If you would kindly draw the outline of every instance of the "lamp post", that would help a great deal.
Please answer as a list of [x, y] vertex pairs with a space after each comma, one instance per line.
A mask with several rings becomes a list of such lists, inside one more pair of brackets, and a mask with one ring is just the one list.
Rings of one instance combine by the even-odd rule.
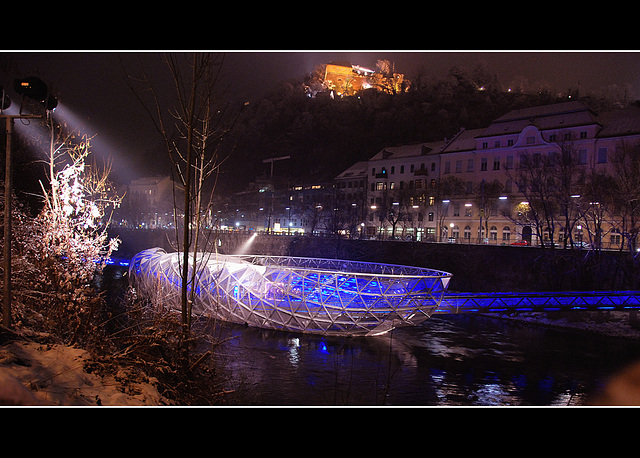
[[[14, 119], [42, 119], [44, 115], [22, 114], [22, 99], [20, 109], [20, 115], [10, 115], [0, 114], [0, 117], [5, 119], [6, 144], [5, 149], [5, 172], [4, 195], [4, 231], [3, 254], [3, 318], [2, 323], [4, 327], [11, 328], [11, 254], [12, 232], [11, 222], [12, 206], [12, 180], [11, 151]], [[22, 96], [36, 100], [48, 111], [55, 109], [58, 103], [56, 98], [49, 95], [47, 85], [35, 76], [23, 79], [16, 79], [14, 83], [16, 92]], [[0, 86], [0, 112], [10, 107], [11, 103]]]
[[13, 117], [6, 117], [6, 140], [5, 159], [4, 218], [4, 233], [3, 256], [3, 326], [9, 328], [11, 325], [11, 236], [12, 232], [11, 225], [11, 215], [12, 211], [11, 200], [11, 194], [12, 186], [11, 179], [12, 175], [11, 170], [11, 140], [13, 129]]

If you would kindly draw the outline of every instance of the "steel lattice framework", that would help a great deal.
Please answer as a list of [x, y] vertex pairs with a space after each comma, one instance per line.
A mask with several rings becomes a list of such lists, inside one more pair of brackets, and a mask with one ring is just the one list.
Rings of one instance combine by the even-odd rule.
[[640, 291], [570, 291], [556, 292], [468, 293], [454, 292], [448, 291], [440, 305], [433, 313], [437, 314], [466, 313], [505, 313], [528, 312], [567, 311], [622, 310], [640, 309]]
[[[330, 259], [250, 255], [222, 255], [214, 253], [196, 253], [194, 266], [197, 270], [195, 313], [205, 314], [227, 321], [265, 328], [330, 335], [377, 335], [402, 325], [415, 325], [429, 318], [439, 306], [451, 277], [449, 273], [431, 269], [406, 266]], [[138, 253], [131, 261], [129, 273], [137, 292], [155, 303], [180, 309], [181, 258], [179, 253], [166, 253], [163, 249], [155, 248]]]

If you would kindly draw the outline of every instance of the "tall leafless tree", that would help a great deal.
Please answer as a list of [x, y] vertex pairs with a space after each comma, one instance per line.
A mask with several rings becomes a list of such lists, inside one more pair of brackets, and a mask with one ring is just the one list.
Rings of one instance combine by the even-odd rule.
[[210, 207], [219, 169], [224, 160], [219, 151], [224, 139], [238, 119], [241, 109], [222, 102], [218, 91], [224, 59], [224, 54], [195, 53], [191, 54], [167, 54], [163, 56], [173, 87], [171, 101], [164, 100], [162, 89], [154, 84], [147, 70], [140, 64], [140, 76], [127, 75], [130, 87], [149, 115], [165, 143], [173, 168], [173, 172], [184, 194], [181, 204], [174, 197], [176, 221], [178, 223], [178, 210], [182, 210], [184, 217], [180, 224], [176, 224], [176, 230], [182, 229], [182, 238], [176, 231], [176, 245], [181, 254], [181, 321], [185, 343], [189, 339], [199, 270], [204, 266], [205, 255], [198, 264], [197, 252], [209, 252], [215, 245], [210, 244], [209, 235], [203, 233], [203, 226]]

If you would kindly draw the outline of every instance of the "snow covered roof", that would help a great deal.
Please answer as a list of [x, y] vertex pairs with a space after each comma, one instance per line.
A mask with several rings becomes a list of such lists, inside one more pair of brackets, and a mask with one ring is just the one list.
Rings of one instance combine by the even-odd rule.
[[356, 178], [363, 177], [367, 176], [368, 168], [368, 161], [361, 161], [356, 163], [338, 175], [335, 179], [344, 179], [349, 178], [351, 179]]
[[476, 147], [476, 137], [481, 136], [485, 129], [483, 127], [478, 129], [473, 129], [469, 130], [463, 129], [455, 136], [451, 140], [442, 151], [444, 153], [450, 153], [474, 150]]
[[533, 124], [541, 130], [558, 129], [573, 127], [584, 125], [591, 125], [598, 124], [597, 118], [597, 114], [587, 107], [583, 102], [577, 101], [576, 101], [520, 109], [511, 111], [493, 121], [478, 137], [487, 137], [521, 132], [527, 126]]
[[635, 106], [629, 108], [602, 113], [598, 117], [598, 121], [603, 126], [597, 136], [601, 138], [607, 137], [631, 135], [636, 134], [640, 134], [640, 107]]
[[383, 149], [370, 159], [371, 161], [382, 160], [395, 159], [428, 155], [440, 153], [446, 144], [444, 141], [438, 141], [436, 142], [417, 143], [415, 144], [404, 145], [393, 147], [387, 147]]

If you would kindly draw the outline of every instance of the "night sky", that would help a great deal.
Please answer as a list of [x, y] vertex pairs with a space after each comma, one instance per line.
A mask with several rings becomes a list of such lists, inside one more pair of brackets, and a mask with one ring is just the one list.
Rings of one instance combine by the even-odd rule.
[[[640, 98], [640, 53], [632, 52], [474, 52], [441, 51], [437, 52], [402, 51], [331, 52], [270, 51], [248, 52], [231, 51], [226, 53], [223, 71], [231, 94], [238, 100], [254, 100], [281, 81], [298, 80], [321, 64], [333, 61], [345, 61], [375, 69], [377, 59], [385, 59], [395, 63], [396, 70], [410, 79], [420, 69], [434, 78], [444, 77], [454, 65], [472, 70], [478, 64], [495, 73], [503, 86], [518, 78], [525, 78], [530, 83], [542, 83], [559, 91], [580, 88], [581, 92], [595, 91], [614, 85], [626, 89], [630, 99]], [[139, 151], [159, 148], [160, 138], [140, 104], [131, 93], [126, 84], [120, 61], [135, 69], [139, 54], [149, 68], [155, 68], [158, 75], [167, 70], [161, 62], [162, 53], [102, 52], [44, 52], [10, 51], [0, 53], [0, 84], [12, 88], [14, 78], [35, 75], [47, 82], [60, 99], [59, 110], [75, 117], [89, 135], [95, 135], [93, 143], [96, 152], [112, 156], [116, 165], [114, 172], [126, 181], [132, 166], [126, 158], [134, 157]]]

